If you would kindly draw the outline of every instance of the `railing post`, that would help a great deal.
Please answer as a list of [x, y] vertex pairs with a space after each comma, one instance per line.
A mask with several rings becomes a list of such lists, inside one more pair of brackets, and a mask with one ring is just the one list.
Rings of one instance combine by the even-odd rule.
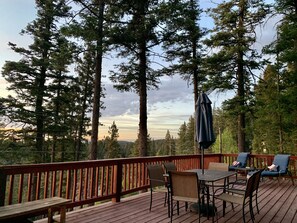
[[6, 185], [6, 175], [1, 169], [0, 172], [0, 206], [4, 206], [5, 202]]
[[122, 174], [123, 176], [122, 169], [122, 163], [120, 160], [115, 167], [114, 176], [114, 183], [115, 195], [116, 193], [115, 198], [112, 198], [112, 202], [120, 202], [122, 189]]

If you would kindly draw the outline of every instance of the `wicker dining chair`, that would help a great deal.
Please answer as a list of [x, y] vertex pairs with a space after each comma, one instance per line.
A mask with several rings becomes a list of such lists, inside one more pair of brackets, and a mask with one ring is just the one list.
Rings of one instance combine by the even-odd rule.
[[[257, 192], [261, 176], [262, 169], [254, 172], [254, 174], [250, 176], [247, 180], [245, 188], [243, 192], [237, 193], [234, 191], [226, 189], [226, 191], [221, 194], [215, 196], [215, 199], [222, 200], [223, 202], [223, 216], [225, 215], [226, 203], [227, 202], [231, 203], [232, 204], [237, 204], [242, 205], [242, 209], [243, 221], [245, 223], [245, 206], [249, 205], [249, 210], [252, 222], [254, 222], [255, 219], [253, 211], [252, 202], [254, 194], [258, 194], [255, 192]], [[256, 201], [257, 203], [257, 199], [256, 197]]]
[[[200, 185], [197, 173], [193, 172], [186, 172], [170, 171], [169, 174], [171, 193], [170, 192], [171, 201], [170, 222], [172, 222], [174, 208], [175, 206], [177, 207], [177, 213], [179, 216], [179, 202], [185, 202], [186, 204], [186, 212], [187, 210], [188, 203], [197, 203], [199, 208], [201, 206], [201, 202]], [[199, 217], [199, 223], [200, 221], [200, 215], [201, 215], [200, 211], [198, 211]], [[176, 205], [175, 205], [174, 206], [174, 201], [176, 201]]]
[[[212, 162], [210, 162], [208, 168], [210, 170], [227, 171], [228, 171], [229, 167], [230, 166], [226, 163]], [[210, 183], [206, 182], [205, 185], [209, 187], [212, 187], [213, 190], [212, 193], [214, 196], [215, 190], [215, 188], [225, 188], [225, 186], [229, 183], [227, 178], [219, 181]], [[217, 192], [217, 189], [216, 190]]]
[[164, 170], [162, 166], [163, 165], [157, 164], [147, 165], [148, 174], [150, 183], [150, 206], [149, 210], [151, 211], [152, 207], [153, 197], [153, 192], [164, 193], [165, 195], [164, 201], [164, 205], [165, 207], [167, 202], [168, 206], [168, 218], [170, 215], [170, 208], [169, 197], [170, 189], [166, 180], [165, 179], [164, 174]]
[[177, 168], [174, 162], [167, 162], [163, 163], [164, 168], [167, 174], [169, 171], [176, 171], [177, 169]]

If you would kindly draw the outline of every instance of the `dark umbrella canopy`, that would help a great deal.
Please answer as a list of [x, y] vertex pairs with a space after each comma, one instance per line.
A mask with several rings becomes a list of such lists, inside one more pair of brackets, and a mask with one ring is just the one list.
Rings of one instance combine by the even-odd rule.
[[198, 98], [196, 105], [196, 139], [198, 143], [199, 148], [202, 150], [202, 171], [204, 174], [204, 149], [206, 149], [215, 142], [215, 137], [213, 129], [213, 123], [212, 112], [211, 103], [212, 103], [208, 97], [205, 93], [201, 93]]

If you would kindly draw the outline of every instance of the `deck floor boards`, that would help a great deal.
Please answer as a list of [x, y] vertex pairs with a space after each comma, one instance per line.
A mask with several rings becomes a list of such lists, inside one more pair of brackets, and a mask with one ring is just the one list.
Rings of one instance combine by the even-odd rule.
[[[155, 193], [153, 197], [153, 203], [152, 212], [149, 211], [150, 193], [148, 192], [121, 199], [120, 203], [113, 203], [109, 202], [94, 206], [67, 212], [66, 217], [66, 222], [69, 223], [149, 223], [166, 223], [170, 222], [167, 213], [167, 206], [164, 208], [164, 195], [160, 193]], [[258, 200], [260, 212], [258, 215], [256, 207], [254, 207], [255, 219], [255, 223], [292, 223], [297, 222], [297, 190], [296, 186], [293, 186], [291, 181], [280, 179], [280, 183], [276, 180], [265, 179], [260, 185], [258, 195]], [[226, 213], [223, 218], [222, 201], [216, 201], [216, 206], [218, 210], [215, 222], [222, 223], [236, 223], [243, 222], [242, 217], [242, 210], [241, 205], [234, 205], [234, 211], [229, 203], [227, 204]], [[195, 212], [185, 211], [185, 207], [181, 205], [180, 208], [180, 215], [174, 214], [173, 219], [173, 223], [187, 223], [198, 222], [198, 216]], [[201, 218], [201, 222], [208, 223], [212, 222], [212, 218], [207, 219], [207, 217], [203, 216]], [[247, 207], [246, 209], [246, 222], [252, 222]], [[47, 219], [40, 219], [34, 223], [45, 223]], [[59, 216], [54, 217], [58, 220]]]

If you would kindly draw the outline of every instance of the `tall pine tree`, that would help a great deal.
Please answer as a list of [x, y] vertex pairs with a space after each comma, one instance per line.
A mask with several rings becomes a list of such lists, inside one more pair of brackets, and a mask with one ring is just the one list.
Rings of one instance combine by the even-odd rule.
[[33, 43], [27, 48], [19, 47], [12, 43], [9, 43], [11, 49], [23, 57], [18, 61], [7, 61], [4, 66], [2, 73], [5, 79], [9, 84], [8, 90], [13, 91], [13, 96], [0, 100], [4, 105], [6, 116], [14, 123], [20, 124], [21, 128], [26, 129], [28, 134], [35, 138], [34, 153], [34, 161], [38, 163], [45, 160], [44, 149], [45, 124], [48, 118], [46, 106], [51, 96], [47, 85], [54, 79], [50, 76], [50, 71], [55, 68], [51, 66], [55, 48], [59, 45], [56, 38], [59, 31], [57, 24], [59, 19], [66, 16], [69, 9], [66, 5], [64, 0], [41, 0], [36, 2], [37, 14], [37, 18], [26, 27], [21, 34], [27, 34], [33, 37]]
[[265, 17], [268, 11], [268, 7], [263, 0], [256, 1], [242, 0], [229, 0], [220, 4], [215, 8], [211, 10], [211, 16], [213, 17], [215, 25], [212, 31], [212, 36], [205, 42], [210, 46], [214, 48], [213, 53], [208, 59], [209, 65], [208, 69], [209, 73], [210, 84], [215, 88], [222, 90], [236, 90], [236, 97], [229, 101], [230, 107], [237, 115], [237, 134], [238, 148], [240, 152], [249, 151], [249, 146], [246, 139], [246, 120], [248, 109], [248, 105], [252, 95], [252, 82], [254, 75], [253, 70], [258, 69], [260, 65], [259, 57], [256, 50], [253, 46], [256, 40], [256, 34], [255, 30], [257, 26], [264, 22]]
[[138, 94], [139, 98], [139, 121], [138, 146], [140, 156], [148, 156], [148, 139], [147, 116], [147, 91], [151, 88], [157, 88], [159, 81], [160, 73], [155, 72], [151, 65], [154, 54], [154, 48], [160, 44], [163, 29], [160, 29], [160, 11], [159, 9], [160, 1], [152, 0], [123, 0], [114, 2], [112, 14], [117, 22], [113, 24], [112, 31], [113, 36], [112, 41], [119, 57], [125, 59], [122, 63], [116, 66], [117, 70], [112, 72], [111, 79], [115, 84], [114, 86], [121, 91], [132, 91]]

